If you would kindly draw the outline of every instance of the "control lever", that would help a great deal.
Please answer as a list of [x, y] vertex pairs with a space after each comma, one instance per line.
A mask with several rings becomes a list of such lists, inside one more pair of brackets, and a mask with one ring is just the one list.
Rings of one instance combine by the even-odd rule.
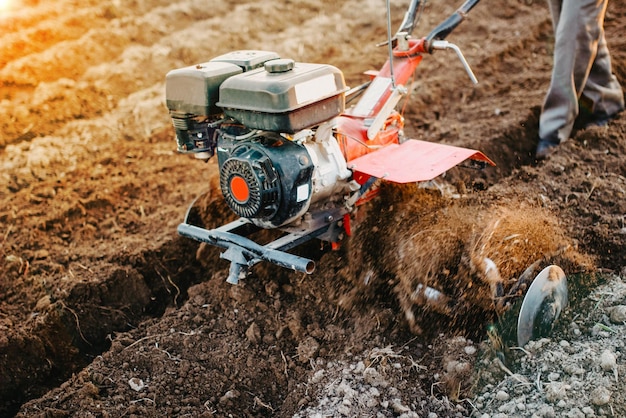
[[444, 40], [433, 40], [429, 46], [434, 50], [441, 50], [452, 49], [457, 55], [473, 84], [477, 84], [478, 81], [465, 58], [458, 46], [454, 44]]

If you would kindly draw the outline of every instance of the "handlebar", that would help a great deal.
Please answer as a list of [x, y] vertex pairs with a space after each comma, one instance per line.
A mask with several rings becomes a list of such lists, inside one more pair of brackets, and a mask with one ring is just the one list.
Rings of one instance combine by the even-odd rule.
[[397, 32], [397, 34], [401, 33], [405, 33], [409, 35], [411, 34], [415, 26], [417, 19], [418, 14], [418, 10], [421, 4], [422, 4], [422, 0], [411, 0], [411, 3], [408, 8], [401, 25]]
[[[435, 27], [425, 38], [425, 48], [427, 52], [432, 53], [433, 49], [432, 42], [436, 40], [443, 40], [461, 23], [472, 8], [477, 5], [480, 0], [466, 0], [456, 11], [445, 20]], [[403, 20], [393, 40], [394, 46], [400, 33], [406, 36], [411, 34], [415, 26], [418, 15], [418, 11], [423, 2], [422, 0], [411, 0], [411, 1]]]
[[425, 38], [425, 46], [428, 52], [432, 52], [432, 42], [435, 40], [443, 40], [464, 20], [466, 15], [473, 7], [477, 5], [480, 0], [466, 0], [461, 7], [460, 7], [450, 16], [431, 31]]

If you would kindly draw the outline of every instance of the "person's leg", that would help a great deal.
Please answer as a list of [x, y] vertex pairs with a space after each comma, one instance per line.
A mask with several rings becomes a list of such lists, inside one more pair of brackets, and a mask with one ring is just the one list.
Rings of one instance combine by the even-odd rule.
[[579, 112], [578, 101], [587, 82], [598, 48], [598, 42], [601, 37], [603, 20], [608, 0], [564, 0], [560, 2], [550, 0], [550, 8], [553, 20], [555, 33], [555, 44], [551, 82], [543, 106], [539, 126], [539, 142], [537, 150], [537, 157], [544, 157], [549, 151], [553, 147], [568, 139], [570, 135]]
[[574, 6], [574, 11], [568, 0], [562, 1], [550, 0], [549, 4], [553, 22], [555, 40], [553, 58], [553, 65], [550, 85], [544, 100], [539, 123], [539, 140], [553, 144], [558, 144], [568, 138], [578, 112], [576, 91], [574, 83], [574, 68], [577, 46], [576, 37], [571, 35], [576, 29], [579, 21], [577, 17], [578, 9]]
[[612, 70], [611, 60], [603, 29], [598, 44], [597, 54], [590, 71], [587, 82], [582, 93], [581, 103], [589, 103], [589, 108], [583, 110], [590, 116], [592, 123], [601, 123], [616, 115], [624, 109], [624, 96], [622, 88]]

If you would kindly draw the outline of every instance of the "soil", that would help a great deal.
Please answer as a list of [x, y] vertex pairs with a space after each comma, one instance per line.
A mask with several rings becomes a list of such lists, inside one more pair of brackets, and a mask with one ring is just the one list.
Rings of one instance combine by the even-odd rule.
[[[431, 184], [404, 186], [382, 184], [380, 196], [358, 211], [352, 234], [336, 252], [313, 242], [295, 250], [316, 260], [317, 269], [310, 276], [262, 263], [235, 287], [225, 282], [229, 264], [219, 258], [220, 251], [178, 236], [176, 230], [193, 199], [205, 226], [219, 226], [233, 217], [221, 199], [215, 160], [206, 164], [177, 153], [164, 95], [165, 73], [237, 49], [266, 49], [299, 61], [331, 64], [341, 69], [350, 87], [366, 81], [363, 71], [379, 69], [386, 59], [386, 10], [384, 2], [367, 0], [246, 1], [83, 0], [9, 0], [0, 15], [0, 318], [0, 417], [240, 416], [319, 417], [336, 416], [504, 417], [508, 416], [569, 417], [625, 416], [626, 248], [626, 117], [623, 113], [604, 127], [581, 127], [545, 161], [534, 160], [539, 110], [550, 78], [553, 40], [549, 13], [544, 2], [496, 0], [479, 4], [448, 39], [461, 47], [479, 81], [474, 87], [452, 51], [425, 55], [404, 112], [408, 137], [478, 149], [497, 164], [480, 171], [456, 167]], [[552, 333], [518, 348], [512, 331], [518, 298], [503, 306], [493, 304], [494, 280], [485, 267], [486, 257], [496, 263], [505, 291], [515, 294], [517, 280], [527, 268], [559, 264], [567, 275], [571, 299]], [[626, 0], [609, 3], [605, 27], [616, 76], [626, 87]], [[425, 34], [460, 5], [429, 1], [414, 35]], [[450, 304], [430, 306], [414, 291], [423, 284], [447, 294]], [[392, 28], [399, 27], [408, 0], [391, 4]]]

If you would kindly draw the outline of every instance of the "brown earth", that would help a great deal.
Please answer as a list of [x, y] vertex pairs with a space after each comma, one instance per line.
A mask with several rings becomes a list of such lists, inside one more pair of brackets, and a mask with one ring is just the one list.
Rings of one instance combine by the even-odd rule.
[[[0, 416], [334, 416], [467, 416], [498, 411], [476, 407], [475, 396], [483, 391], [475, 370], [449, 371], [452, 356], [469, 357], [482, 341], [507, 354], [491, 330], [500, 313], [484, 295], [490, 284], [479, 263], [487, 256], [496, 262], [509, 290], [528, 265], [556, 263], [564, 268], [574, 289], [569, 320], [594, 307], [582, 302], [585, 294], [609, 276], [626, 276], [626, 118], [622, 115], [605, 127], [580, 128], [545, 163], [533, 160], [539, 108], [550, 79], [552, 40], [550, 17], [544, 2], [496, 0], [479, 4], [448, 40], [461, 46], [480, 83], [473, 87], [453, 53], [439, 52], [423, 59], [405, 113], [408, 137], [480, 149], [498, 164], [481, 172], [456, 167], [428, 188], [383, 185], [381, 196], [359, 212], [354, 234], [335, 252], [313, 243], [297, 250], [317, 260], [317, 271], [308, 276], [261, 264], [237, 287], [224, 282], [229, 267], [218, 252], [177, 236], [176, 228], [192, 200], [202, 194], [197, 204], [206, 225], [219, 225], [232, 216], [220, 199], [215, 161], [207, 164], [177, 154], [164, 98], [164, 78], [169, 70], [197, 63], [235, 49], [265, 49], [299, 61], [335, 64], [352, 87], [364, 81], [363, 71], [381, 67], [387, 51], [375, 45], [386, 38], [384, 1], [268, 1], [226, 0], [221, 2], [141, 0], [126, 1], [12, 0], [13, 8], [0, 14], [0, 393]], [[605, 28], [617, 77], [626, 86], [626, 0], [610, 2]], [[419, 282], [436, 287], [457, 301], [450, 316], [427, 308], [412, 293]], [[340, 379], [352, 373], [366, 379], [369, 401], [357, 404], [346, 401], [347, 386], [332, 386], [323, 376]], [[425, 34], [459, 5], [428, 3], [415, 35]], [[325, 415], [321, 411], [330, 387], [343, 396], [343, 403]], [[392, 4], [393, 28], [398, 26], [408, 1]], [[624, 396], [616, 396], [610, 410], [615, 416], [626, 415]], [[596, 415], [611, 415], [598, 406]]]

